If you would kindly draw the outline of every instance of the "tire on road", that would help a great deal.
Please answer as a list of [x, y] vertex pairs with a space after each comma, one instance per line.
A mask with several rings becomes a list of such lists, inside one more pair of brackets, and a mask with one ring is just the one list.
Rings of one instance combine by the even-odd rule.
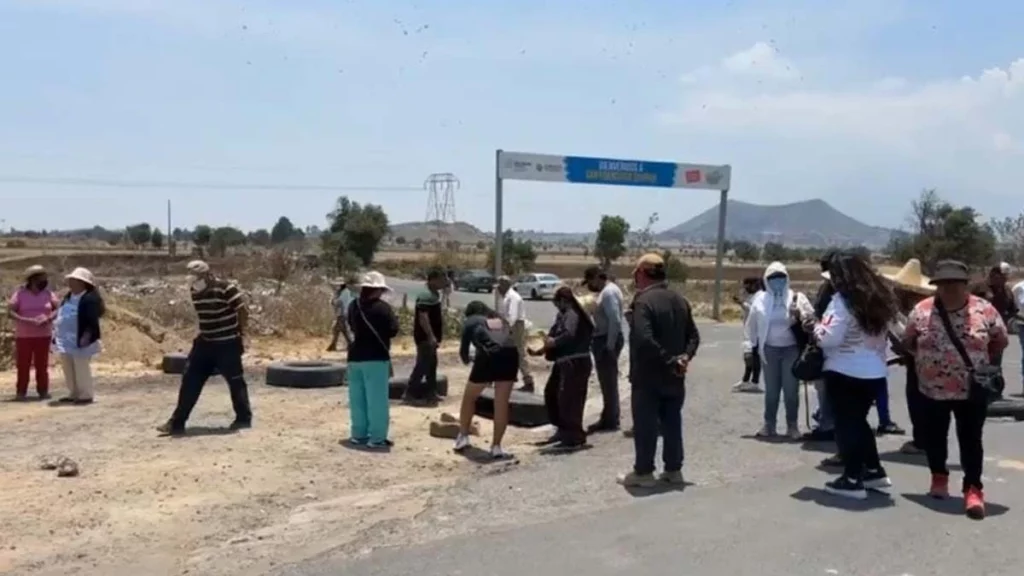
[[[179, 352], [164, 355], [161, 364], [161, 369], [164, 374], [177, 375], [183, 374], [187, 365], [188, 354]], [[215, 369], [212, 375], [216, 375], [220, 373]]]
[[987, 416], [991, 418], [1000, 417], [1012, 417], [1019, 421], [1024, 421], [1024, 399], [1017, 399], [1003, 398], [990, 403], [987, 409]]
[[[514, 390], [510, 396], [509, 424], [517, 427], [532, 428], [550, 424], [547, 410], [542, 396], [530, 393]], [[493, 419], [494, 413], [494, 390], [492, 386], [484, 390], [477, 400], [475, 407], [475, 414], [484, 418]]]
[[287, 361], [267, 365], [265, 381], [268, 386], [305, 389], [336, 387], [345, 385], [346, 381], [347, 368], [345, 364], [326, 361]]
[[[408, 386], [409, 377], [393, 377], [389, 379], [389, 398], [393, 400], [399, 400], [403, 398]], [[448, 397], [449, 385], [447, 376], [439, 374], [437, 378], [438, 392], [441, 397]]]

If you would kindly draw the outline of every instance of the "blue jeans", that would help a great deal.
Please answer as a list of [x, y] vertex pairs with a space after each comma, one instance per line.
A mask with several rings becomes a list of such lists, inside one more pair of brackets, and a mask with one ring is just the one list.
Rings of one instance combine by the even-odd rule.
[[373, 443], [383, 443], [388, 439], [389, 423], [389, 380], [390, 362], [385, 361], [350, 362], [348, 369], [349, 404], [351, 421], [350, 435], [353, 440], [366, 441]]
[[1022, 356], [1021, 366], [1022, 378], [1024, 378], [1024, 329], [1018, 335]]
[[818, 429], [824, 432], [829, 432], [833, 431], [835, 427], [834, 414], [833, 408], [825, 385], [824, 380], [817, 380], [814, 384], [818, 400], [818, 410], [817, 417]]
[[765, 387], [765, 399], [764, 424], [770, 428], [775, 428], [780, 399], [784, 399], [786, 422], [788, 426], [797, 426], [799, 417], [799, 382], [792, 372], [792, 366], [798, 359], [801, 351], [797, 345], [782, 347], [765, 346], [762, 360], [763, 366], [763, 376]]

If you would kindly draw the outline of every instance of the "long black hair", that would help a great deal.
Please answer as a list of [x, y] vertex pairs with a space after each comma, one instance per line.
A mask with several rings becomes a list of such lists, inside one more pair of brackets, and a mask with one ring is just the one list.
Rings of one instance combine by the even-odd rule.
[[899, 317], [899, 303], [888, 282], [875, 272], [868, 261], [862, 255], [845, 251], [836, 254], [829, 260], [828, 269], [832, 285], [836, 293], [843, 297], [851, 313], [865, 332], [872, 335], [882, 334], [886, 331], [890, 323]]
[[466, 318], [473, 316], [483, 316], [486, 318], [496, 318], [500, 317], [498, 313], [481, 301], [475, 300], [467, 305], [464, 311], [464, 314]]

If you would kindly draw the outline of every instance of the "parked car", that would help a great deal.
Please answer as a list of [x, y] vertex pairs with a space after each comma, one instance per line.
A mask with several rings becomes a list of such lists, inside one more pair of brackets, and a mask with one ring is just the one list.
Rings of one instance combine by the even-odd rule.
[[554, 293], [561, 281], [558, 277], [552, 274], [542, 273], [524, 275], [519, 277], [513, 287], [521, 296], [535, 300], [553, 297]]
[[490, 292], [494, 289], [495, 283], [495, 279], [492, 274], [484, 270], [467, 270], [456, 275], [454, 283], [453, 289], [457, 291], [480, 292]]

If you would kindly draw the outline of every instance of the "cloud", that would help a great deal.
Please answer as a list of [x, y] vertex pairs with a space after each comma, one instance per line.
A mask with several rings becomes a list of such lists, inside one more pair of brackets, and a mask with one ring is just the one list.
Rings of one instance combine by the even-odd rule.
[[778, 49], [772, 44], [765, 42], [758, 42], [749, 48], [723, 59], [720, 67], [724, 70], [735, 74], [761, 76], [778, 79], [790, 79], [799, 77], [799, 73], [793, 63], [780, 56]]

